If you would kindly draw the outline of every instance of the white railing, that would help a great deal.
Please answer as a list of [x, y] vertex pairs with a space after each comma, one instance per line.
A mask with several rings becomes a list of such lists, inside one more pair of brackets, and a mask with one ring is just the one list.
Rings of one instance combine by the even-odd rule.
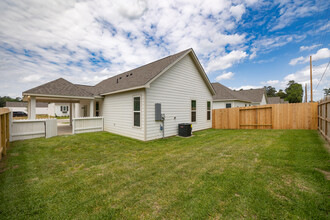
[[43, 137], [49, 138], [50, 137], [57, 136], [57, 119], [37, 119], [33, 120], [11, 120], [10, 135], [10, 141], [22, 140]]
[[81, 118], [73, 118], [72, 121], [72, 133], [74, 134], [81, 133], [92, 132], [103, 131], [104, 127], [104, 121], [103, 117], [83, 117]]

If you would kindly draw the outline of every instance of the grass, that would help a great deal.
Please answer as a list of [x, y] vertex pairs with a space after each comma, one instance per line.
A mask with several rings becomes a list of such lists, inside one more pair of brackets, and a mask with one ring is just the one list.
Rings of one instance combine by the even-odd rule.
[[316, 131], [300, 130], [215, 130], [211, 129], [194, 133], [195, 137], [189, 138], [176, 137], [146, 142], [139, 141], [104, 132], [21, 141], [12, 143], [7, 158], [2, 163], [2, 172], [0, 176], [0, 217], [6, 219], [44, 219], [48, 218], [63, 219], [100, 219], [109, 218], [132, 219], [180, 219], [259, 218], [265, 219], [274, 218], [280, 219], [284, 218], [323, 219], [329, 218], [330, 202], [330, 185], [323, 173], [330, 171], [329, 162], [330, 157], [323, 145], [324, 143]]

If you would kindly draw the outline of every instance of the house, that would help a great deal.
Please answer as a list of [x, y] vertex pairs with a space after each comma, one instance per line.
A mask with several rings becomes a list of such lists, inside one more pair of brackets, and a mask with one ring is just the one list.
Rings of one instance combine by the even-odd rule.
[[266, 90], [264, 88], [260, 88], [258, 89], [254, 89], [242, 90], [236, 91], [241, 95], [242, 95], [250, 100], [251, 100], [251, 105], [255, 106], [256, 105], [266, 105], [267, 103], [267, 97]]
[[[26, 102], [12, 102], [8, 101], [5, 103], [5, 107], [9, 108], [11, 112], [12, 111], [19, 111], [26, 112], [27, 114], [27, 109], [28, 103]], [[37, 102], [36, 105], [36, 114], [39, 115], [47, 115], [48, 113], [48, 105], [47, 103]]]
[[229, 108], [236, 107], [241, 107], [250, 106], [251, 104], [251, 100], [238, 93], [237, 91], [234, 91], [223, 85], [219, 83], [212, 83], [214, 89], [216, 93], [213, 97], [213, 109]]
[[265, 89], [262, 88], [258, 89], [241, 90], [237, 91], [231, 89], [219, 83], [212, 83], [214, 89], [216, 93], [213, 97], [213, 109], [229, 108], [236, 107], [242, 107], [258, 105], [263, 105], [267, 104], [267, 97]]
[[268, 104], [277, 104], [288, 103], [288, 101], [284, 101], [284, 99], [282, 99], [279, 97], [267, 97]]
[[57, 116], [64, 117], [69, 116], [70, 110], [70, 103], [49, 103], [48, 106], [48, 115], [51, 116]]
[[[212, 97], [215, 92], [193, 49], [189, 49], [148, 64], [104, 80], [94, 86], [78, 85], [61, 78], [23, 92], [23, 99], [29, 101], [29, 118], [35, 118], [35, 105], [36, 101], [41, 102], [70, 103], [70, 118], [74, 117], [91, 116], [104, 116], [104, 130], [110, 132], [146, 141], [163, 137], [173, 136], [178, 134], [178, 123], [192, 123], [192, 130], [195, 131], [210, 128], [212, 127]], [[156, 117], [156, 103], [165, 121], [160, 121]]]

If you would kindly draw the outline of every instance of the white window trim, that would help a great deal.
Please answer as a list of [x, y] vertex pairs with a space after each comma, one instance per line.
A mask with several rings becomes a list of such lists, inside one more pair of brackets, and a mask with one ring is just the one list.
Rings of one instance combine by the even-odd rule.
[[[210, 119], [207, 119], [207, 115], [206, 116], [207, 121], [211, 121], [212, 119], [212, 102], [211, 101], [207, 101], [206, 110], [206, 112], [210, 111], [210, 115]], [[210, 102], [210, 110], [209, 110], [208, 110], [208, 102]], [[197, 110], [197, 106], [196, 104], [196, 108]]]
[[232, 103], [225, 103], [225, 108], [227, 108], [227, 104], [230, 104], [231, 105], [230, 108], [234, 108], [233, 107]]
[[[141, 102], [142, 100], [141, 95], [133, 95], [132, 98], [132, 120], [133, 128], [141, 129], [142, 125], [141, 127], [141, 111], [142, 113], [141, 108]], [[139, 112], [140, 114], [140, 126], [135, 126], [134, 123], [134, 114], [135, 112]], [[134, 98], [136, 98], [139, 97], [140, 99], [140, 111], [135, 111], [134, 108]]]
[[[198, 123], [197, 122], [197, 100], [195, 99], [191, 99], [190, 102], [190, 120], [192, 124]], [[196, 112], [196, 119], [193, 123], [192, 118], [192, 113], [193, 111]], [[192, 101], [195, 101], [196, 103], [196, 110], [192, 110]]]

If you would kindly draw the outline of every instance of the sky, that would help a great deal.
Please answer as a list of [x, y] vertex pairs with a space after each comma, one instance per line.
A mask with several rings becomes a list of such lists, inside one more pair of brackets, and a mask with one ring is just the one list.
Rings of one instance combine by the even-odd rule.
[[313, 63], [313, 87], [314, 101], [323, 97], [323, 88], [330, 88], [330, 54], [329, 46], [330, 42], [330, 0], [308, 1], [298, 0], [294, 1], [284, 0], [267, 1], [249, 0], [169, 0], [163, 1], [141, 0], [85, 0], [26, 0], [22, 1], [2, 0], [0, 4], [0, 96], [21, 97], [23, 91], [61, 77], [78, 84], [94, 85], [102, 80], [186, 49], [193, 48], [199, 59], [211, 82], [219, 82], [233, 89], [260, 88], [264, 86], [274, 86], [277, 90], [285, 89], [288, 81], [293, 80], [303, 84], [308, 83], [309, 94], [309, 56], [312, 55]]

